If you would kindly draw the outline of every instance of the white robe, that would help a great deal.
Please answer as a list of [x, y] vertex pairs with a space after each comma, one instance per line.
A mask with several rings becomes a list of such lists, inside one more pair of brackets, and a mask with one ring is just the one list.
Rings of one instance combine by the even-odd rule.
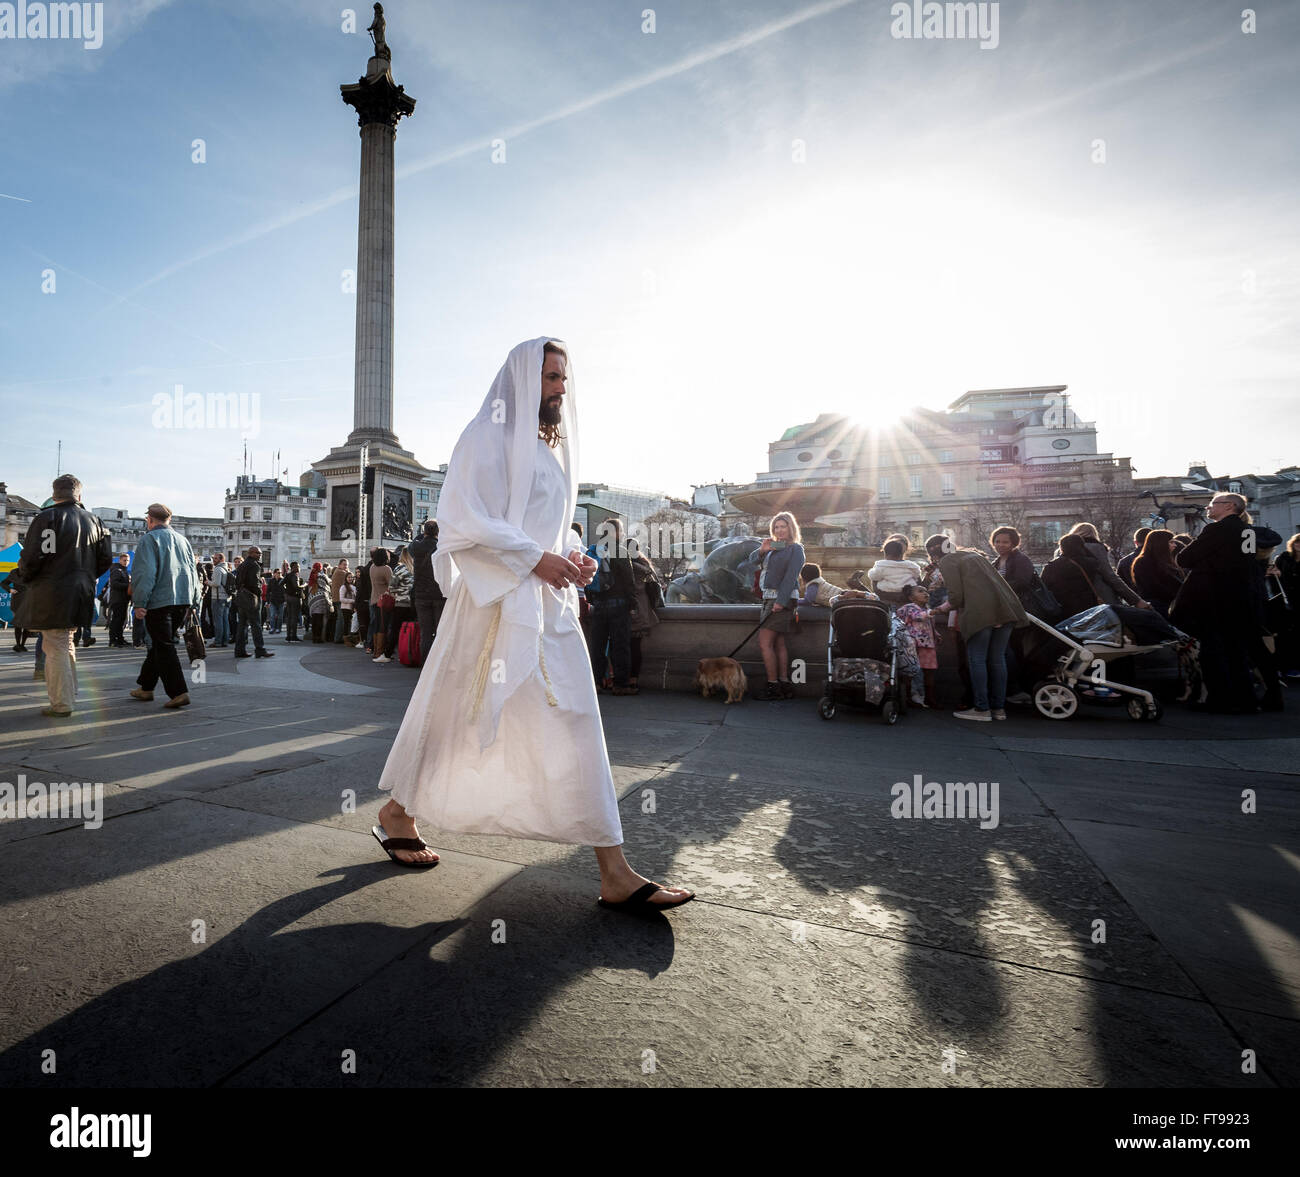
[[[419, 820], [448, 832], [506, 835], [593, 846], [621, 845], [623, 837], [590, 661], [578, 617], [576, 587], [557, 592], [531, 573], [543, 550], [562, 552], [557, 536], [567, 536], [568, 485], [554, 452], [540, 439], [522, 530], [497, 517], [485, 520], [500, 547], [455, 553], [461, 573], [453, 582], [434, 643], [378, 784]], [[528, 615], [534, 593], [541, 593], [542, 633], [535, 663], [499, 705], [499, 714], [473, 721], [474, 678], [497, 605], [476, 605], [471, 592], [476, 563], [519, 583], [501, 599], [506, 610], [491, 651], [499, 678], [508, 617]]]

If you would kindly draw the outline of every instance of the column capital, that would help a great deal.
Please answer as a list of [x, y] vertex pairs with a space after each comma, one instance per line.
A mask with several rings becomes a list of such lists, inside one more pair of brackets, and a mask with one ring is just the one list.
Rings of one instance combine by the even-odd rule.
[[400, 118], [411, 115], [417, 101], [406, 94], [402, 86], [395, 84], [390, 70], [386, 68], [378, 71], [373, 70], [353, 84], [342, 84], [340, 88], [342, 100], [358, 112], [358, 126], [363, 127], [372, 123], [384, 124], [395, 130]]

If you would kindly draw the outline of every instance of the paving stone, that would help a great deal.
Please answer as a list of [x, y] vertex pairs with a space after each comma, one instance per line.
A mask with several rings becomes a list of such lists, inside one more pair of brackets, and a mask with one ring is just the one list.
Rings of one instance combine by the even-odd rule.
[[[643, 921], [598, 909], [583, 884], [555, 872], [529, 867], [467, 912], [464, 925], [437, 942], [412, 949], [359, 989], [299, 1028], [227, 1081], [230, 1086], [424, 1087], [457, 1085], [681, 1088], [695, 1086], [1269, 1086], [1268, 1078], [1240, 1074], [1235, 1040], [1206, 1006], [1176, 998], [820, 927], [808, 927], [800, 941], [791, 922], [697, 900], [670, 915]], [[376, 994], [401, 1017], [382, 1034], [374, 1032]], [[349, 1048], [359, 1051], [356, 1074], [343, 1074], [338, 1059]]]
[[[371, 836], [180, 799], [91, 831], [77, 830], [11, 844], [5, 850], [6, 900], [0, 910], [6, 1014], [0, 1029], [0, 1085], [210, 1086], [412, 946], [449, 930], [463, 911], [520, 868], [451, 853], [434, 869], [414, 872], [377, 859]], [[57, 1076], [40, 1076], [40, 1051], [56, 1051]], [[194, 920], [205, 921], [207, 943], [192, 943]]]
[[1213, 1002], [1281, 1017], [1300, 1017], [1300, 903], [1296, 902], [1300, 862], [1300, 840], [1293, 836], [1265, 845], [1229, 838], [1070, 821], [1064, 824], [1085, 851], [1111, 879], [1162, 944], [1170, 950]]
[[[628, 845], [662, 867], [672, 882], [708, 895], [710, 901], [1040, 967], [1189, 995], [1195, 991], [1173, 961], [1074, 844], [1051, 819], [1003, 815], [997, 828], [981, 829], [978, 820], [905, 820], [891, 818], [889, 786], [879, 788], [874, 797], [714, 780], [705, 788], [670, 771], [656, 781], [657, 811], [651, 816], [622, 806]], [[1106, 921], [1107, 944], [1092, 944], [1093, 920]]]

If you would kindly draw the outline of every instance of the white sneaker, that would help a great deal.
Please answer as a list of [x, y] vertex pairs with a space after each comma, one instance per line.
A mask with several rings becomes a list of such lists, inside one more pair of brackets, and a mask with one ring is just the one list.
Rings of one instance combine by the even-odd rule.
[[1001, 709], [993, 709], [991, 713], [993, 720], [1006, 720], [1007, 716], [1006, 711]]
[[911, 699], [910, 706], [920, 709], [928, 709], [926, 704], [923, 700]]
[[953, 712], [954, 717], [960, 719], [984, 722], [991, 722], [993, 718], [989, 710], [982, 710], [972, 709]]
[[392, 660], [385, 655], [382, 655], [376, 658], [372, 658], [372, 662], [377, 663], [387, 663]]

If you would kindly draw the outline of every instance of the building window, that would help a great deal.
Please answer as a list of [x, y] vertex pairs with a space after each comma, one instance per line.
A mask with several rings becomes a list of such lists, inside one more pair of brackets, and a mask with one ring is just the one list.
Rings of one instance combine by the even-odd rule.
[[262, 521], [272, 521], [273, 509], [269, 507], [264, 507], [262, 510]]
[[318, 513], [315, 509], [309, 512], [310, 518], [310, 522], [315, 523], [317, 522], [317, 517]]
[[910, 492], [912, 496], [917, 497], [922, 496], [922, 476], [918, 474], [913, 474], [910, 479]]
[[812, 460], [813, 454], [808, 451], [802, 451], [797, 456], [797, 460], [801, 462], [808, 462]]
[[921, 461], [921, 455], [916, 453], [909, 453], [906, 458], [906, 463], [909, 465], [919, 465]]
[[265, 541], [269, 541], [273, 538], [271, 530], [263, 530], [261, 538]]
[[1063, 528], [1061, 522], [1056, 521], [1031, 522], [1030, 529], [1031, 546], [1041, 552], [1055, 547], [1061, 538]]
[[889, 499], [892, 493], [891, 486], [891, 479], [887, 476], [883, 476], [879, 478], [878, 497], [881, 499]]
[[241, 538], [244, 540], [249, 540], [251, 537], [251, 530], [243, 530], [241, 533]]
[[950, 474], [945, 473], [942, 477], [942, 492], [943, 496], [954, 496], [955, 492], [954, 477]]
[[235, 508], [231, 507], [228, 513], [228, 521], [234, 521], [235, 517]]
[[425, 507], [416, 508], [416, 521], [421, 523], [425, 521], [429, 518], [429, 508]]
[[242, 510], [242, 520], [251, 520], [251, 508], [245, 507]]
[[1233, 480], [1229, 482], [1228, 487], [1230, 493], [1241, 493], [1241, 483], [1237, 480]]
[[941, 461], [946, 463], [953, 461], [953, 452], [950, 450], [943, 450], [941, 453]]
[[297, 509], [293, 509], [291, 512], [291, 521], [299, 522], [300, 516], [300, 511]]
[[827, 455], [828, 459], [833, 461], [838, 460], [843, 456], [841, 450], [837, 449], [832, 449]]
[[430, 493], [428, 488], [420, 487], [416, 489], [416, 500], [425, 502], [429, 501]]

